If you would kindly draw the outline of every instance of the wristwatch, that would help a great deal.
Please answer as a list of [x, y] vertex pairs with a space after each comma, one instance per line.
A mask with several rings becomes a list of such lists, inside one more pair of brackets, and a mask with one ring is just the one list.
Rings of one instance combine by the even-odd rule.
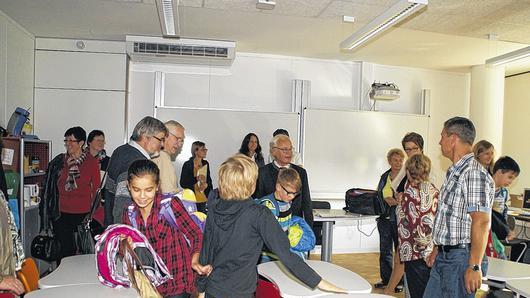
[[470, 267], [473, 271], [477, 272], [480, 271], [480, 265], [475, 264], [473, 265], [469, 265], [469, 269]]

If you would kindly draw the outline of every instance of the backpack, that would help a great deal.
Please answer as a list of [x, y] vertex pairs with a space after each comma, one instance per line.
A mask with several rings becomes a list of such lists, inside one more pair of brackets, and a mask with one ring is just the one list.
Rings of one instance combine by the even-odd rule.
[[131, 287], [131, 283], [129, 279], [126, 263], [124, 260], [121, 264], [122, 268], [118, 270], [118, 255], [120, 244], [124, 236], [131, 237], [135, 248], [144, 248], [147, 252], [151, 254], [154, 261], [154, 266], [146, 268], [146, 275], [152, 284], [156, 287], [164, 283], [168, 280], [173, 278], [164, 262], [151, 245], [146, 237], [139, 231], [131, 226], [120, 224], [115, 224], [110, 226], [101, 234], [95, 237], [96, 241], [95, 248], [96, 253], [95, 258], [99, 281], [104, 285], [112, 288]]
[[345, 203], [346, 207], [343, 208], [345, 211], [358, 214], [369, 215], [381, 215], [384, 208], [380, 204], [380, 200], [377, 191], [373, 190], [364, 189], [358, 188], [353, 188], [346, 191], [345, 196]]
[[[309, 251], [313, 249], [316, 243], [316, 238], [314, 232], [304, 219], [298, 216], [292, 215], [288, 225], [288, 236], [292, 251], [297, 252], [305, 252]], [[273, 197], [265, 197], [256, 201], [258, 204], [263, 205], [267, 202], [271, 202], [275, 208], [271, 210], [274, 216], [278, 219], [280, 213], [280, 209], [277, 200]]]

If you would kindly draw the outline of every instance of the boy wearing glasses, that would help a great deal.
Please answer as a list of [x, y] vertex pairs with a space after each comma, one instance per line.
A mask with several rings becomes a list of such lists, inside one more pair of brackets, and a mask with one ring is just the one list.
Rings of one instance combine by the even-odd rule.
[[[283, 231], [288, 235], [293, 252], [305, 259], [307, 250], [299, 251], [295, 248], [298, 243], [310, 241], [315, 236], [305, 221], [302, 223], [307, 229], [301, 231], [296, 225], [300, 223], [293, 218], [291, 207], [291, 201], [298, 195], [301, 188], [301, 181], [300, 176], [297, 171], [291, 168], [283, 168], [279, 170], [274, 192], [259, 199], [258, 203], [268, 208], [277, 219]], [[277, 260], [277, 256], [270, 252], [270, 251], [265, 245], [261, 258], [261, 263], [270, 261]]]

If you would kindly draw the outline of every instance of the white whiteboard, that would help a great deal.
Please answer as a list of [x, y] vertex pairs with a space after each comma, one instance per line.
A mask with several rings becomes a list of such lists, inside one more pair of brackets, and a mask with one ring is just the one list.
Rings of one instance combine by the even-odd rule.
[[253, 132], [258, 136], [264, 157], [266, 162], [269, 154], [269, 142], [272, 138], [272, 133], [280, 127], [288, 130], [295, 147], [298, 141], [299, 117], [298, 113], [265, 112], [197, 109], [157, 107], [155, 117], [164, 122], [170, 120], [176, 120], [184, 126], [186, 136], [184, 146], [175, 163], [178, 179], [180, 179], [182, 164], [191, 157], [191, 144], [198, 140], [204, 142], [209, 150], [206, 159], [210, 163], [212, 180], [215, 188], [217, 187], [218, 167], [229, 157], [237, 153], [246, 134]]
[[[427, 146], [429, 116], [405, 114], [362, 111], [350, 111], [316, 110], [307, 109], [304, 113], [304, 166], [307, 170], [309, 182], [312, 194], [315, 198], [343, 198], [346, 190], [355, 187], [359, 187], [375, 189], [381, 174], [389, 168], [386, 158], [387, 151], [392, 148], [402, 148], [401, 141], [406, 132], [416, 132], [422, 135]], [[428, 148], [423, 148], [426, 153]]]

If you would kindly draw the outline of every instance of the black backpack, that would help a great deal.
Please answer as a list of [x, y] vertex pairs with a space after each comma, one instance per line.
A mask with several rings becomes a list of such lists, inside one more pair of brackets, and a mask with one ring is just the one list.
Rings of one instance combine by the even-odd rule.
[[345, 198], [346, 207], [342, 208], [346, 211], [353, 213], [367, 215], [381, 215], [384, 210], [384, 206], [381, 206], [377, 191], [373, 190], [358, 188], [353, 188], [346, 191]]

